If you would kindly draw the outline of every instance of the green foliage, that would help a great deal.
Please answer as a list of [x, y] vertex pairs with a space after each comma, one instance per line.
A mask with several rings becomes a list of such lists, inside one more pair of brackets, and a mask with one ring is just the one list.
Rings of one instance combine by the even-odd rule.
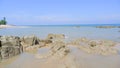
[[0, 25], [6, 25], [7, 24], [6, 19], [4, 16], [3, 20], [0, 20]]

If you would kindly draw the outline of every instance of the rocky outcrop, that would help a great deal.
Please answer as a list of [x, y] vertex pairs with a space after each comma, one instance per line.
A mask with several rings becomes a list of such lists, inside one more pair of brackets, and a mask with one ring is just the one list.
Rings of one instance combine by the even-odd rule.
[[37, 51], [37, 49], [42, 48], [40, 47], [48, 46], [46, 45], [53, 42], [49, 39], [44, 39], [46, 40], [40, 39], [34, 35], [30, 35], [32, 36], [25, 36], [21, 38], [21, 43], [23, 47], [23, 50], [26, 52], [33, 53]]
[[65, 42], [63, 41], [65, 38], [66, 37], [62, 34], [49, 34], [46, 40], [45, 40], [42, 42], [48, 41], [47, 45], [48, 47], [49, 48], [50, 48], [48, 53], [43, 55], [39, 54], [36, 55], [36, 58], [46, 58], [51, 57], [60, 58], [65, 57], [68, 53], [69, 55], [70, 50], [67, 46]]
[[0, 36], [0, 60], [9, 58], [17, 55], [22, 53], [24, 50], [24, 52], [28, 52], [32, 53], [37, 52], [38, 49], [42, 47], [46, 47], [50, 48], [50, 49], [47, 55], [43, 56], [44, 57], [55, 56], [59, 57], [63, 57], [67, 55], [70, 51], [70, 48], [69, 50], [68, 45], [73, 45], [79, 48], [79, 49], [88, 53], [94, 54], [107, 55], [116, 54], [119, 52], [113, 47], [117, 44], [115, 42], [107, 40], [90, 40], [84, 37], [82, 38], [71, 41], [68, 43], [67, 43], [64, 41], [65, 37], [65, 35], [61, 34], [49, 34], [46, 39], [42, 39], [42, 40], [37, 37], [33, 35], [29, 36], [24, 36], [20, 38], [21, 37], [13, 36]]
[[60, 41], [50, 44], [52, 45], [51, 49], [50, 49], [52, 54], [58, 56], [59, 57], [63, 57], [67, 55], [70, 51], [70, 49], [66, 46], [64, 42], [61, 42]]
[[32, 46], [38, 45], [40, 40], [34, 35], [29, 35], [31, 36], [23, 36], [21, 39], [21, 43], [23, 47], [23, 51], [29, 50], [32, 49], [30, 50], [34, 49]]
[[47, 38], [45, 39], [50, 40], [53, 42], [60, 41], [64, 41], [65, 37], [65, 35], [63, 34], [48, 34]]
[[51, 44], [47, 44], [51, 47], [50, 50], [50, 54], [58, 57], [63, 57], [69, 53], [70, 51], [70, 50], [66, 45], [64, 41], [65, 37], [65, 35], [63, 34], [49, 34], [47, 38], [47, 39], [52, 40], [52, 43]]
[[96, 26], [96, 28], [119, 28], [119, 26]]
[[24, 36], [21, 38], [21, 42], [28, 45], [28, 46], [32, 46], [38, 44], [39, 44], [39, 39], [34, 35], [30, 35], [32, 36]]
[[77, 39], [71, 41], [66, 44], [70, 45], [84, 45], [90, 41], [86, 38], [84, 37]]
[[6, 59], [12, 57], [21, 53], [22, 53], [23, 49], [21, 43], [20, 42], [20, 38], [19, 37], [11, 36], [4, 36], [0, 37], [0, 53], [1, 59]]
[[56, 42], [49, 44], [49, 46], [50, 48], [48, 53], [43, 55], [39, 54], [38, 54], [34, 57], [39, 58], [46, 58], [51, 57], [60, 58], [64, 57], [69, 54], [70, 50], [66, 45], [65, 43], [60, 41], [56, 41]]
[[91, 54], [95, 54], [106, 55], [112, 55], [115, 54], [113, 55], [118, 54], [118, 50], [113, 47], [117, 44], [115, 42], [107, 40], [89, 40], [85, 38], [79, 38], [81, 39], [74, 40], [68, 43], [68, 45], [75, 45], [76, 46], [81, 50]]

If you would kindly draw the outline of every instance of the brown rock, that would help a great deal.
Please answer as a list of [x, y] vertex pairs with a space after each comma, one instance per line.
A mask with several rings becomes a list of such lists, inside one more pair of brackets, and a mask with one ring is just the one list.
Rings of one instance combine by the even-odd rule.
[[23, 49], [22, 51], [22, 47], [20, 43], [20, 38], [19, 37], [11, 36], [2, 36], [0, 39], [1, 42], [0, 46], [1, 44], [0, 50], [0, 54], [2, 58], [2, 59], [6, 59], [12, 57], [21, 53], [22, 53]]

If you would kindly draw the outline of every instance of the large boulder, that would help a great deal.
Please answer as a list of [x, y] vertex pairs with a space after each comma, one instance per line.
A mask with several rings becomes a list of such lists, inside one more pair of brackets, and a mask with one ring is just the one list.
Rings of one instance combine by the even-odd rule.
[[11, 36], [2, 36], [0, 39], [0, 44], [1, 42], [0, 47], [1, 45], [0, 50], [0, 54], [2, 59], [6, 59], [12, 57], [21, 53], [22, 53], [23, 49], [21, 43], [20, 42], [20, 38], [19, 37]]

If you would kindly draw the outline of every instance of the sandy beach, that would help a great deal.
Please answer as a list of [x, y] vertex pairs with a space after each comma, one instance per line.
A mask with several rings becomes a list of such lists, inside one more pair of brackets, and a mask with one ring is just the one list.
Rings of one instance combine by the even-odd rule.
[[22, 26], [10, 25], [0, 25], [0, 29], [9, 28], [28, 28], [28, 26]]
[[9, 25], [0, 25], [0, 28], [12, 28], [17, 26]]

